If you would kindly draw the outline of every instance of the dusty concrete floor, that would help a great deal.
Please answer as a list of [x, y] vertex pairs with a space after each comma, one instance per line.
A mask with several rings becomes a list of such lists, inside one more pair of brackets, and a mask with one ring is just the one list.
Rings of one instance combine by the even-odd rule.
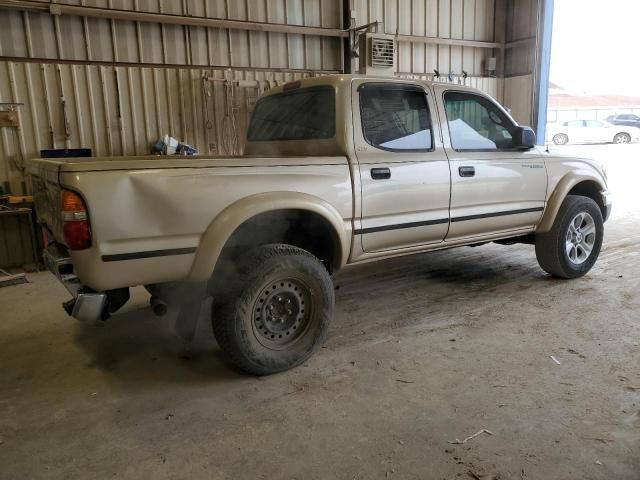
[[[577, 148], [607, 159], [613, 186], [618, 192], [615, 216], [607, 227], [605, 251], [590, 275], [577, 281], [553, 281], [538, 268], [532, 247], [487, 245], [394, 260], [353, 270], [338, 277], [337, 314], [327, 345], [305, 365], [288, 373], [260, 379], [240, 375], [225, 365], [205, 320], [190, 355], [185, 356], [172, 330], [172, 318], [156, 319], [145, 309], [146, 293], [137, 289], [134, 300], [103, 329], [85, 328], [68, 318], [59, 307], [66, 293], [48, 273], [30, 275], [31, 284], [0, 289], [0, 479], [67, 478], [184, 478], [239, 479], [249, 478], [442, 479], [469, 478], [536, 479], [640, 479], [640, 194], [635, 183], [640, 176], [640, 146]], [[491, 430], [460, 445], [451, 444], [482, 429]]]

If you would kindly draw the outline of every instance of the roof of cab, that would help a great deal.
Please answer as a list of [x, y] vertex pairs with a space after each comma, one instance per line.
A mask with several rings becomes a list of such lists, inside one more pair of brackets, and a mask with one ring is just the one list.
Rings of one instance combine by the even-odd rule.
[[433, 86], [437, 85], [448, 86], [454, 86], [458, 89], [466, 89], [474, 91], [477, 89], [468, 86], [443, 82], [438, 82], [429, 80], [408, 78], [381, 76], [376, 76], [357, 74], [334, 74], [332, 75], [324, 75], [295, 80], [286, 83], [273, 88], [264, 93], [264, 95], [270, 95], [282, 92], [291, 88], [298, 88], [325, 85], [331, 85], [335, 87], [340, 88], [354, 80], [367, 80], [404, 83], [418, 83]]

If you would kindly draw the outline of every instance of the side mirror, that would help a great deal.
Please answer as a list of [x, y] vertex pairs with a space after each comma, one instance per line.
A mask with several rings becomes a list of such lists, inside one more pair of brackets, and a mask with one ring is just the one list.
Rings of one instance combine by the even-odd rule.
[[530, 127], [526, 126], [518, 126], [513, 139], [514, 143], [514, 148], [523, 149], [528, 149], [533, 148], [536, 144], [536, 135]]

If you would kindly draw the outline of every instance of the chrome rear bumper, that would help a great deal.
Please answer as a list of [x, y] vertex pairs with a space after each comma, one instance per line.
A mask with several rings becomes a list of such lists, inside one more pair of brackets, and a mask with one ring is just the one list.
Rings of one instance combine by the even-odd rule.
[[60, 246], [52, 244], [45, 249], [43, 254], [44, 262], [48, 269], [65, 287], [74, 298], [62, 304], [69, 315], [87, 324], [98, 325], [102, 324], [108, 316], [108, 301], [106, 293], [96, 292], [91, 291], [83, 286], [74, 272], [72, 260]]

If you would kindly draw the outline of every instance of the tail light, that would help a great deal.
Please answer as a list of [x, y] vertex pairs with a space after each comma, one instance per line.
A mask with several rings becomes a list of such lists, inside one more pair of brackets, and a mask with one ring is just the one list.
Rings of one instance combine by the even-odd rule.
[[64, 238], [67, 245], [71, 250], [82, 250], [91, 247], [91, 231], [86, 207], [83, 200], [77, 193], [63, 189], [62, 196], [62, 206], [63, 228]]

